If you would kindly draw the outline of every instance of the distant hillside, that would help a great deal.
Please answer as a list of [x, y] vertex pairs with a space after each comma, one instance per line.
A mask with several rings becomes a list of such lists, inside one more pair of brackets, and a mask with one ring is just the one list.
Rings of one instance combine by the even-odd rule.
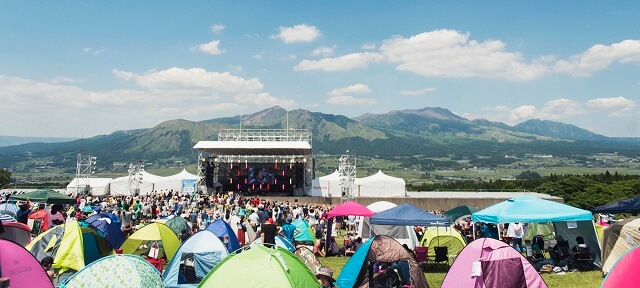
[[546, 120], [532, 119], [514, 126], [514, 130], [522, 132], [545, 136], [563, 139], [596, 141], [611, 140], [608, 137], [594, 133], [585, 129], [580, 128], [574, 125]]
[[29, 143], [52, 143], [67, 142], [77, 139], [75, 138], [67, 138], [45, 137], [29, 137], [7, 136], [0, 136], [0, 147], [4, 147], [8, 146], [24, 144]]

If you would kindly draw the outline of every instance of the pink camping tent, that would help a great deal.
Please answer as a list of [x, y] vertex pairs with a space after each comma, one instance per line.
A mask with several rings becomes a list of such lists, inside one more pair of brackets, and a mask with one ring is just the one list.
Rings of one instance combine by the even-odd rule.
[[489, 238], [479, 238], [466, 246], [457, 257], [446, 276], [442, 284], [442, 288], [473, 287], [479, 288], [488, 287], [548, 287], [535, 269], [523, 256], [510, 246], [503, 242]]
[[32, 256], [28, 250], [16, 243], [8, 240], [0, 239], [0, 277], [8, 277], [10, 282], [10, 287], [15, 288], [21, 288], [44, 287], [42, 288], [54, 287], [47, 274], [38, 261]]
[[602, 288], [609, 288], [620, 287], [633, 288], [640, 287], [640, 282], [637, 281], [637, 271], [640, 266], [640, 246], [636, 246], [620, 257], [607, 275], [602, 284]]
[[346, 216], [350, 215], [359, 216], [370, 217], [375, 214], [365, 206], [352, 201], [341, 204], [329, 211], [327, 218], [331, 218], [339, 216]]

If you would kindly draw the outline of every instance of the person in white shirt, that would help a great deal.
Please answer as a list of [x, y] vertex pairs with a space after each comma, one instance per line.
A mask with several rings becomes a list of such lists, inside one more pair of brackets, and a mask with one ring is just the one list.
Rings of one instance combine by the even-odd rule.
[[512, 247], [518, 251], [523, 251], [524, 248], [522, 243], [522, 239], [524, 235], [524, 228], [522, 224], [522, 223], [517, 222], [515, 223], [511, 223], [509, 226], [508, 231], [508, 235], [509, 237], [513, 237], [512, 242]]

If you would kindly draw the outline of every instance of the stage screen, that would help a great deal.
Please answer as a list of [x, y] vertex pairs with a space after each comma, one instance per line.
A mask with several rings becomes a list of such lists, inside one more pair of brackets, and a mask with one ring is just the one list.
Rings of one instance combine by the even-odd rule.
[[285, 163], [221, 163], [219, 167], [218, 182], [223, 184], [222, 191], [233, 191], [244, 192], [254, 194], [277, 193], [293, 193], [294, 189], [304, 185], [304, 163], [300, 162], [293, 163], [289, 162]]

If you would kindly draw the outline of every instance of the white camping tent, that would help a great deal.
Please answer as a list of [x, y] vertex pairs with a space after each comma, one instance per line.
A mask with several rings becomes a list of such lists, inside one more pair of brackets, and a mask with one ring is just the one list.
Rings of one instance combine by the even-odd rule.
[[340, 180], [338, 171], [336, 170], [331, 174], [317, 178], [313, 179], [312, 183], [311, 196], [324, 197], [340, 197], [341, 193]]
[[189, 173], [184, 169], [179, 173], [167, 177], [163, 177], [154, 182], [154, 186], [153, 189], [158, 192], [171, 190], [176, 191], [182, 191], [182, 180], [197, 180], [199, 176]]
[[[113, 179], [110, 184], [110, 195], [132, 195], [132, 189], [130, 189], [130, 185], [135, 185], [135, 183], [130, 183], [129, 176], [125, 176]], [[143, 177], [142, 181], [139, 185], [140, 190], [139, 195], [146, 195], [156, 190], [153, 184], [163, 179], [164, 177], [159, 176], [146, 172], [141, 172]]]
[[[108, 194], [109, 190], [110, 182], [114, 179], [110, 178], [89, 178], [88, 183], [90, 187], [89, 194], [93, 196], [103, 196]], [[87, 184], [87, 178], [75, 178], [66, 186], [66, 193], [74, 193], [78, 191], [78, 185], [81, 191], [83, 191]]]
[[[401, 244], [406, 244], [410, 249], [414, 249], [420, 243], [413, 226], [382, 225], [378, 225], [370, 224], [368, 218], [364, 217], [358, 217], [357, 230], [358, 237], [361, 237], [364, 242], [373, 236], [380, 235], [386, 235], [396, 240]], [[378, 213], [396, 207], [397, 205], [393, 203], [385, 201], [378, 201], [367, 206], [368, 209], [375, 213]]]
[[401, 197], [405, 196], [405, 188], [406, 184], [403, 179], [387, 175], [379, 170], [378, 173], [368, 177], [355, 179], [356, 191], [356, 195], [363, 197]]

